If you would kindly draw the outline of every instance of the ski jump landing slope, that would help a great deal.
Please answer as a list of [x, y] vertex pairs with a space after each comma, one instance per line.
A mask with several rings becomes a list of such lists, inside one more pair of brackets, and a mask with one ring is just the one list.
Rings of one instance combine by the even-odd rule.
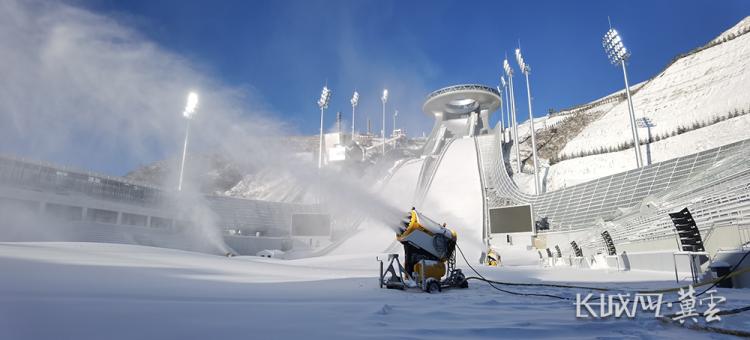
[[[476, 148], [473, 138], [460, 138], [450, 143], [435, 173], [423, 202], [417, 209], [438, 223], [445, 223], [458, 234], [458, 242], [468, 258], [472, 261], [480, 258], [482, 250], [483, 208], [480, 175]], [[334, 255], [372, 253], [381, 253], [396, 250], [390, 249], [395, 239], [393, 228], [373, 219], [367, 219], [359, 226], [359, 231], [327, 254]], [[382, 197], [395, 207], [401, 207], [405, 212], [415, 205], [413, 198], [421, 168], [424, 163], [422, 159], [408, 161], [394, 170], [394, 174], [381, 193]]]
[[453, 141], [450, 145], [436, 171], [423, 203], [418, 208], [427, 216], [439, 223], [445, 223], [458, 234], [458, 243], [470, 261], [478, 259], [482, 251], [483, 207], [483, 199], [477, 153], [474, 138], [461, 138]]
[[[356, 233], [337, 247], [327, 254], [332, 255], [358, 254], [369, 253], [387, 253], [395, 240], [395, 233], [391, 226], [385, 225], [381, 222], [368, 218], [361, 223]], [[417, 185], [419, 173], [423, 163], [423, 159], [414, 159], [405, 162], [395, 168], [390, 178], [379, 195], [394, 207], [401, 208], [405, 212], [413, 206], [412, 198]], [[399, 223], [399, 221], [393, 221], [393, 223]]]

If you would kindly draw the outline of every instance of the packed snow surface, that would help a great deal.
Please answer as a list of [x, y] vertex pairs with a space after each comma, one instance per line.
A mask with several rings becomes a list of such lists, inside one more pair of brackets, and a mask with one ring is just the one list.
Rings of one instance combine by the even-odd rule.
[[473, 138], [461, 138], [451, 143], [442, 160], [432, 182], [423, 204], [419, 208], [427, 216], [439, 223], [446, 223], [448, 227], [456, 231], [459, 239], [463, 244], [468, 257], [474, 260], [479, 259], [482, 250], [483, 208], [483, 202], [482, 187], [478, 167], [478, 161], [475, 143]]
[[[0, 266], [4, 274], [0, 284], [0, 339], [346, 339], [421, 338], [439, 339], [474, 338], [543, 338], [574, 339], [599, 337], [666, 338], [706, 338], [712, 335], [657, 321], [647, 314], [632, 320], [577, 320], [572, 302], [539, 297], [514, 296], [496, 291], [484, 283], [472, 280], [468, 289], [446, 290], [438, 294], [380, 289], [377, 282], [378, 265], [373, 254], [322, 257], [288, 261], [250, 257], [225, 257], [142, 246], [88, 243], [0, 243]], [[525, 266], [521, 267], [477, 268], [491, 279], [519, 282], [556, 281], [633, 289], [672, 286], [670, 273], [632, 272], [613, 272]], [[504, 287], [514, 291], [555, 294], [574, 298], [575, 292], [567, 289]], [[721, 289], [721, 293], [735, 306], [747, 305], [750, 298], [743, 291]], [[740, 317], [726, 317], [719, 326], [749, 329], [748, 319]]]

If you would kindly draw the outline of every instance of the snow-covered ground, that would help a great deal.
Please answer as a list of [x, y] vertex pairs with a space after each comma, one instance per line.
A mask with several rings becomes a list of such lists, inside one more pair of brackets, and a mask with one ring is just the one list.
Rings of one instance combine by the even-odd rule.
[[463, 244], [468, 257], [474, 260], [480, 258], [482, 250], [483, 208], [483, 198], [475, 143], [473, 138], [461, 138], [451, 143], [439, 166], [423, 203], [419, 209], [428, 216], [439, 223], [447, 223], [448, 227], [455, 230]]
[[[0, 243], [0, 339], [338, 339], [429, 338], [433, 339], [480, 338], [556, 338], [560, 339], [601, 338], [716, 338], [716, 334], [692, 331], [680, 326], [662, 323], [643, 313], [634, 320], [622, 319], [596, 320], [575, 318], [575, 306], [571, 301], [511, 295], [494, 290], [483, 282], [471, 281], [468, 290], [445, 290], [440, 294], [382, 289], [378, 287], [376, 254], [333, 256], [288, 261], [250, 257], [231, 258], [142, 246], [87, 243]], [[669, 273], [635, 272], [613, 272], [525, 266], [521, 267], [477, 268], [490, 279], [518, 282], [571, 282], [589, 286], [616, 287], [625, 290], [673, 286]], [[574, 298], [577, 291], [557, 288], [502, 287], [511, 291], [554, 294]], [[726, 308], [747, 305], [750, 298], [744, 291], [719, 289], [728, 300]], [[744, 316], [726, 316], [722, 322], [711, 324], [719, 327], [748, 330], [750, 323]], [[664, 298], [676, 298], [676, 294], [667, 294]]]

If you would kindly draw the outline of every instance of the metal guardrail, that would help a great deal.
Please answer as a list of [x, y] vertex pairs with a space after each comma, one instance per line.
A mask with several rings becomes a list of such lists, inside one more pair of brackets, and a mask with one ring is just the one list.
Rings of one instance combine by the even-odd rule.
[[483, 166], [484, 162], [484, 157], [482, 154], [479, 141], [479, 137], [473, 137], [475, 145], [477, 156], [477, 165], [479, 170], [481, 190], [482, 196], [483, 214], [482, 218], [483, 224], [483, 229], [482, 237], [485, 242], [489, 243], [490, 232], [489, 209], [489, 203], [487, 198], [486, 181], [487, 183], [485, 167]]
[[436, 97], [445, 93], [452, 92], [471, 90], [479, 90], [493, 93], [499, 96], [501, 96], [497, 89], [488, 86], [476, 84], [462, 84], [460, 85], [455, 85], [439, 89], [430, 93], [427, 97], [425, 101], [427, 101], [432, 98]]
[[101, 175], [89, 172], [76, 171], [69, 168], [43, 163], [8, 157], [0, 157], [0, 183], [7, 186], [26, 188], [41, 191], [79, 193], [99, 198], [142, 205], [164, 204], [164, 191], [153, 186], [138, 183], [122, 178]]
[[[9, 157], [0, 157], [0, 186], [51, 194], [80, 195], [129, 205], [161, 209], [167, 212], [174, 210], [173, 192], [147, 185], [140, 184], [121, 178], [101, 175], [46, 163]], [[248, 229], [252, 230], [283, 229], [289, 227], [292, 213], [321, 211], [318, 205], [262, 201], [209, 195], [204, 197], [209, 207], [216, 213], [219, 225], [223, 228]], [[81, 203], [71, 197], [71, 205], [77, 206]]]

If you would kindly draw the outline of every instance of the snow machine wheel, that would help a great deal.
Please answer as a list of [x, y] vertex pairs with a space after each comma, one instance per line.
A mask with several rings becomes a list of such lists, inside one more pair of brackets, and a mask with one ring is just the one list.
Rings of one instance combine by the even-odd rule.
[[386, 288], [389, 289], [397, 289], [404, 290], [404, 284], [402, 280], [398, 277], [391, 277], [386, 283]]
[[460, 288], [468, 288], [468, 282], [465, 277], [461, 272], [458, 272], [455, 277], [454, 280], [454, 281], [458, 286]]
[[460, 288], [464, 289], [469, 287], [468, 283], [469, 282], [464, 279], [459, 285], [459, 289]]
[[439, 282], [438, 282], [434, 280], [433, 281], [429, 281], [426, 286], [426, 292], [431, 293], [441, 292], [442, 290]]

